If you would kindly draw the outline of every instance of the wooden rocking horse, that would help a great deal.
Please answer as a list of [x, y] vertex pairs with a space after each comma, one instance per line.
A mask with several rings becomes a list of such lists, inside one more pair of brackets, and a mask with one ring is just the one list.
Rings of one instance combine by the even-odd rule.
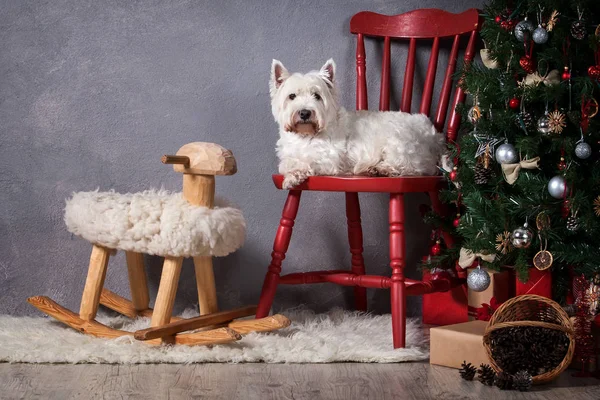
[[[77, 330], [97, 337], [112, 338], [129, 335], [151, 344], [171, 343], [193, 345], [219, 344], [239, 340], [245, 333], [271, 331], [288, 326], [291, 322], [281, 314], [259, 319], [235, 320], [256, 314], [256, 305], [218, 313], [217, 300], [211, 256], [225, 256], [243, 245], [245, 230], [245, 221], [240, 210], [230, 207], [214, 207], [215, 175], [233, 175], [237, 172], [236, 162], [232, 152], [216, 144], [196, 142], [183, 145], [175, 155], [164, 155], [162, 161], [166, 164], [174, 164], [174, 170], [183, 173], [183, 194], [160, 191], [148, 191], [131, 194], [120, 194], [113, 192], [78, 192], [66, 203], [65, 220], [68, 230], [93, 243], [87, 278], [78, 315], [45, 296], [29, 297], [28, 302], [43, 312]], [[173, 317], [172, 312], [184, 257], [193, 257], [198, 293], [200, 317], [186, 319]], [[125, 250], [131, 294], [131, 301], [103, 288], [110, 254], [116, 250]], [[142, 316], [151, 318], [151, 327], [137, 332], [128, 332], [112, 328], [94, 320], [100, 304], [131, 318]], [[154, 309], [149, 308], [149, 294], [143, 260], [143, 253], [164, 256], [164, 263]]]

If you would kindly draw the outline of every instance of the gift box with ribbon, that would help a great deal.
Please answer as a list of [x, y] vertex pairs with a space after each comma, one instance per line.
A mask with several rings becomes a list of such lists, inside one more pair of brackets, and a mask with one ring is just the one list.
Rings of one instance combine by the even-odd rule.
[[526, 282], [521, 282], [516, 276], [516, 285], [515, 287], [516, 295], [534, 294], [552, 299], [552, 275], [550, 270], [539, 270], [536, 268], [529, 268], [528, 279]]

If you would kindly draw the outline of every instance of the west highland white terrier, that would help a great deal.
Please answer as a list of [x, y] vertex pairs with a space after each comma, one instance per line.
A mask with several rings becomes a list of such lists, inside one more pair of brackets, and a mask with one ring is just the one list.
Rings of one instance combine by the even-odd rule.
[[395, 112], [347, 111], [339, 105], [335, 82], [335, 63], [331, 58], [317, 71], [290, 74], [280, 61], [273, 60], [271, 72], [270, 89], [273, 115], [280, 128], [280, 137], [276, 146], [277, 154], [280, 161], [279, 172], [284, 175], [283, 189], [289, 189], [300, 184], [310, 176], [319, 175], [364, 175], [379, 176], [434, 175], [439, 171], [437, 165], [445, 148], [443, 135], [438, 133], [426, 115]]

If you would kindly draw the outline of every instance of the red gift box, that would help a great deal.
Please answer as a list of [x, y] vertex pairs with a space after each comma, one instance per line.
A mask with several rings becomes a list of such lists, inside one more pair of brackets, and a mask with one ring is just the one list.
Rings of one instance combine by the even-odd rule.
[[[439, 325], [448, 325], [466, 322], [468, 321], [467, 289], [465, 285], [460, 285], [446, 292], [431, 293], [423, 295], [422, 308], [422, 319], [424, 324]], [[422, 280], [426, 281], [430, 279], [431, 275], [429, 271], [424, 271]]]
[[528, 281], [524, 283], [519, 280], [517, 276], [516, 281], [516, 295], [534, 294], [552, 299], [552, 275], [549, 269], [541, 271], [536, 268], [529, 268], [529, 274]]

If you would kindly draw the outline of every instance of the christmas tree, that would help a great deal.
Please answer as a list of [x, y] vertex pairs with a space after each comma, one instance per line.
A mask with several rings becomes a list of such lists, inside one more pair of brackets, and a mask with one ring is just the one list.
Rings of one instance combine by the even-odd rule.
[[461, 110], [463, 117], [462, 131], [458, 143], [451, 143], [452, 170], [448, 171], [449, 189], [442, 193], [442, 199], [453, 207], [450, 221], [432, 213], [430, 222], [455, 235], [459, 243], [431, 260], [433, 266], [457, 261], [461, 250], [484, 256], [480, 265], [496, 270], [505, 265], [514, 266], [521, 280], [526, 280], [528, 268], [552, 269], [555, 297], [562, 300], [569, 286], [570, 274], [582, 274], [590, 278], [600, 270], [600, 116], [596, 118], [600, 90], [600, 0], [493, 0], [484, 8], [481, 34], [485, 47], [481, 52], [482, 61], [463, 66], [459, 83], [469, 95], [469, 101]]

